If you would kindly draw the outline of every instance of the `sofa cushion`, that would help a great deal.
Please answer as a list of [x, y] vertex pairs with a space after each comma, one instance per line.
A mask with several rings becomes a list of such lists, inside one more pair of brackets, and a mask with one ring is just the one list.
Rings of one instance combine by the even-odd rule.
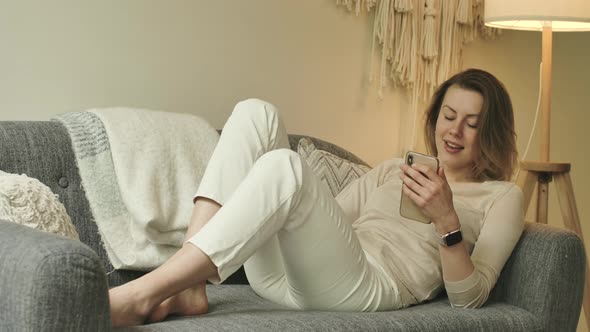
[[297, 150], [298, 154], [308, 163], [316, 175], [318, 175], [323, 183], [329, 188], [334, 197], [345, 187], [353, 181], [369, 171], [369, 167], [355, 163], [343, 158], [341, 158], [329, 152], [323, 150], [317, 149], [313, 142], [307, 138], [302, 138], [299, 142]]
[[502, 303], [490, 303], [479, 309], [457, 309], [451, 308], [446, 298], [440, 298], [432, 302], [397, 311], [360, 313], [356, 312], [336, 312], [300, 311], [277, 305], [260, 297], [247, 285], [222, 285], [218, 286], [208, 285], [207, 289], [210, 305], [208, 314], [194, 317], [170, 317], [164, 322], [116, 330], [121, 331], [283, 331], [460, 331], [541, 331], [542, 329], [538, 319], [530, 313], [520, 308]]

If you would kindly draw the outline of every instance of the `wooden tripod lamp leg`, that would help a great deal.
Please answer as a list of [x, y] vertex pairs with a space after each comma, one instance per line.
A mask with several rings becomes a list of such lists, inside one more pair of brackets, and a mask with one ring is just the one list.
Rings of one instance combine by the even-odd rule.
[[548, 222], [548, 201], [549, 181], [548, 177], [546, 173], [538, 173], [537, 202], [537, 209], [536, 218], [537, 222], [545, 224], [549, 223]]
[[524, 168], [521, 168], [519, 175], [516, 182], [523, 192], [525, 214], [528, 210], [537, 181], [538, 176], [536, 172], [528, 170]]

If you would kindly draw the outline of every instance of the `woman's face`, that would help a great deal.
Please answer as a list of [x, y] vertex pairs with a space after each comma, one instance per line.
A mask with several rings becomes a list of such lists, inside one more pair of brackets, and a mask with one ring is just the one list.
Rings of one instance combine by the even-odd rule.
[[468, 181], [473, 180], [473, 166], [476, 160], [479, 147], [477, 139], [478, 118], [483, 106], [483, 98], [478, 92], [467, 90], [453, 84], [447, 91], [442, 102], [437, 120], [435, 134], [435, 141], [439, 159], [445, 170], [447, 177], [450, 181]]

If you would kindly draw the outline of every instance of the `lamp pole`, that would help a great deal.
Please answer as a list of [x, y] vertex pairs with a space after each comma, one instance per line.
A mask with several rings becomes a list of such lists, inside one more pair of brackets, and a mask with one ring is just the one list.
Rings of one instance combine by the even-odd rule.
[[[552, 29], [551, 22], [544, 21], [542, 31], [542, 57], [541, 80], [541, 159], [541, 163], [550, 163], [550, 120], [551, 104], [552, 72]], [[549, 183], [552, 179], [552, 173], [545, 173], [538, 179], [537, 198], [537, 211], [536, 215], [537, 221], [546, 224], [548, 220], [548, 201]]]
[[542, 67], [541, 80], [542, 80], [541, 101], [541, 162], [550, 162], [550, 123], [551, 101], [552, 75], [552, 31], [551, 22], [543, 21], [542, 38]]

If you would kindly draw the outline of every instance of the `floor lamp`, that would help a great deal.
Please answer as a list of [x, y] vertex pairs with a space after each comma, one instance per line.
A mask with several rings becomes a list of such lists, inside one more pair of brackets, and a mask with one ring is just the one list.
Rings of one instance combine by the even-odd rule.
[[[525, 206], [529, 205], [536, 186], [537, 201], [536, 222], [547, 223], [549, 181], [555, 180], [560, 207], [565, 226], [575, 232], [583, 239], [580, 223], [571, 180], [569, 173], [571, 167], [570, 163], [555, 163], [550, 161], [550, 125], [551, 93], [552, 41], [552, 31], [590, 31], [590, 0], [584, 0], [485, 0], [485, 24], [491, 27], [520, 30], [542, 31], [541, 99], [541, 161], [522, 161], [520, 165], [521, 169], [517, 182], [524, 192]], [[590, 330], [590, 267], [586, 263], [586, 273], [583, 306], [588, 326]]]

